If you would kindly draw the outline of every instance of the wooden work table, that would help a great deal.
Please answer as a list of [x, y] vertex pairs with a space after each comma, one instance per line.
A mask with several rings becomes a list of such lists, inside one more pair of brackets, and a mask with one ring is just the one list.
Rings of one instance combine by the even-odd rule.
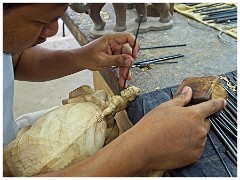
[[[137, 68], [132, 68], [133, 80], [128, 82], [129, 85], [140, 87], [142, 94], [148, 92], [179, 84], [185, 77], [217, 75], [232, 71], [237, 69], [237, 44], [236, 39], [230, 36], [223, 34], [222, 35], [225, 39], [232, 43], [224, 43], [218, 39], [218, 35], [219, 31], [195, 21], [176, 12], [174, 12], [173, 18], [174, 22], [172, 28], [168, 30], [158, 31], [152, 31], [139, 34], [138, 39], [141, 47], [180, 44], [186, 44], [186, 46], [180, 47], [162, 48], [146, 50], [140, 50], [137, 61], [152, 59], [162, 56], [179, 54], [183, 54], [184, 57], [172, 60], [179, 63], [153, 65], [149, 70]], [[93, 40], [90, 36], [88, 32], [93, 25], [92, 21], [88, 15], [84, 13], [76, 13], [69, 8], [66, 13], [62, 18], [64, 22], [72, 33], [81, 46], [85, 45]], [[112, 91], [114, 94], [118, 94], [121, 89], [118, 83], [118, 68], [108, 68], [94, 73], [94, 85], [96, 89], [103, 89]], [[106, 22], [113, 22], [115, 18], [111, 4], [104, 5], [103, 11], [108, 13], [110, 17]], [[134, 10], [127, 10], [127, 16], [135, 16]]]

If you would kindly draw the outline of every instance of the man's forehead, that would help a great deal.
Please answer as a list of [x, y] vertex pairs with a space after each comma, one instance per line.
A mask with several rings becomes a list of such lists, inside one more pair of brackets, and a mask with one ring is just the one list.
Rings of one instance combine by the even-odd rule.
[[52, 4], [50, 4], [46, 3], [42, 8], [48, 12], [45, 13], [56, 14], [60, 14], [58, 13], [63, 14], [65, 12], [68, 6], [69, 5], [65, 3], [65, 4], [56, 3]]
[[36, 4], [32, 4], [35, 6], [39, 8], [40, 9], [51, 11], [59, 11], [57, 10], [62, 11], [66, 11], [67, 7], [68, 7], [68, 3], [38, 3]]
[[26, 12], [31, 12], [31, 15], [38, 18], [46, 18], [50, 20], [52, 19], [50, 18], [55, 18], [63, 15], [63, 14], [66, 10], [68, 6], [68, 4], [67, 3], [63, 4], [57, 3], [35, 3], [37, 4], [32, 4], [28, 6], [24, 7], [29, 10]]

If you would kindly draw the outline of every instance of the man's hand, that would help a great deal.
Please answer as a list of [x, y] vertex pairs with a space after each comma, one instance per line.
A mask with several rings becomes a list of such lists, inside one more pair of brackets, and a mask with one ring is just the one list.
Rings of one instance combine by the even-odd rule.
[[[185, 107], [191, 99], [192, 95], [192, 89], [189, 87], [185, 87], [179, 96], [169, 101], [158, 106], [145, 115], [133, 128], [129, 130], [130, 136], [134, 136], [135, 149], [137, 157], [141, 157], [147, 169], [154, 169], [167, 170], [182, 167], [191, 164], [199, 159], [204, 149], [207, 138], [207, 134], [210, 128], [210, 124], [207, 118], [220, 110], [226, 105], [226, 101], [222, 99], [215, 99], [192, 106]], [[142, 155], [137, 154], [142, 152]]]
[[[133, 50], [135, 38], [133, 34], [124, 32], [122, 33], [116, 33], [104, 36], [100, 38], [93, 41], [80, 49], [74, 51], [76, 60], [77, 60], [77, 56], [83, 60], [79, 61], [79, 66], [84, 67], [81, 69], [87, 69], [95, 71], [108, 67], [113, 66], [119, 66], [119, 82], [121, 86], [123, 86], [125, 77], [127, 73], [127, 71], [131, 66], [138, 55], [139, 48], [140, 48], [137, 41], [135, 47]], [[128, 80], [132, 79], [131, 73], [129, 73]]]

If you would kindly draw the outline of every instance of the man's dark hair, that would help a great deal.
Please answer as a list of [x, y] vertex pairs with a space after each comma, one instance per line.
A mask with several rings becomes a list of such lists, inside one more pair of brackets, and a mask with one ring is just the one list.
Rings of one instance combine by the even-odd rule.
[[[24, 6], [33, 4], [35, 3], [3, 3], [3, 10], [7, 10], [22, 6], [23, 6], [26, 5]], [[67, 3], [57, 3], [60, 5], [64, 5]]]
[[7, 10], [21, 6], [25, 5], [29, 5], [33, 3], [3, 3], [3, 10]]

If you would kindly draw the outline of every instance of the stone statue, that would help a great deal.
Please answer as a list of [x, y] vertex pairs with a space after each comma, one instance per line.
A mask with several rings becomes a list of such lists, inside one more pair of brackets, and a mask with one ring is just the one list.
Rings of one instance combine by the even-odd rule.
[[[137, 16], [128, 26], [127, 21], [126, 13], [127, 5], [126, 3], [112, 3], [116, 17], [115, 25], [111, 30], [114, 32], [120, 32], [125, 31], [134, 32], [140, 19], [140, 15], [142, 15], [141, 22], [142, 23], [147, 22], [145, 23], [150, 22], [150, 17], [147, 17], [147, 4], [143, 3], [134, 3], [132, 4], [133, 6], [136, 10]], [[91, 18], [94, 24], [94, 26], [91, 32], [100, 33], [96, 31], [106, 31], [105, 35], [106, 34], [111, 32], [107, 31], [106, 30], [106, 23], [102, 18], [100, 14], [101, 9], [102, 9], [105, 4], [106, 3], [89, 3], [85, 4], [77, 3], [73, 3], [69, 5], [71, 9], [78, 13], [88, 13]], [[158, 12], [160, 16], [159, 18], [158, 16], [158, 21], [157, 25], [155, 21], [152, 25], [148, 25], [146, 26], [146, 30], [142, 29], [140, 29], [140, 33], [142, 32], [146, 32], [149, 30], [163, 30], [171, 28], [173, 23], [172, 19], [173, 11], [173, 3], [153, 3], [152, 5], [155, 7]], [[132, 28], [128, 29], [129, 27], [130, 26], [135, 26], [135, 28], [131, 29]], [[151, 27], [154, 23], [154, 28], [151, 29]], [[104, 34], [100, 34], [98, 37]], [[91, 33], [90, 34], [92, 37]]]

